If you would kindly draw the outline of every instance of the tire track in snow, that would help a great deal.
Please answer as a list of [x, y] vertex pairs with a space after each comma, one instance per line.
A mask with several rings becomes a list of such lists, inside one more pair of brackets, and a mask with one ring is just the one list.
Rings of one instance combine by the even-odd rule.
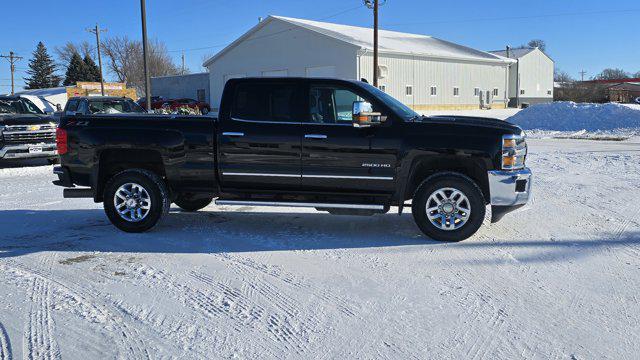
[[[276, 308], [276, 312], [269, 312], [266, 308], [261, 308], [260, 315], [260, 319], [254, 319], [260, 321], [265, 321], [267, 325], [267, 330], [272, 337], [283, 344], [287, 350], [301, 354], [307, 351], [308, 336], [312, 326], [319, 323], [319, 319], [314, 317], [300, 320], [301, 312], [294, 300], [283, 293], [266, 282], [259, 278], [254, 278], [247, 285], [250, 289], [264, 297], [266, 301], [270, 303]], [[216, 281], [208, 275], [191, 271], [190, 276], [210, 286], [220, 288], [220, 283]]]
[[60, 351], [57, 343], [54, 337], [55, 328], [51, 313], [52, 304], [51, 297], [51, 287], [49, 283], [40, 277], [33, 277], [30, 289], [30, 306], [29, 317], [25, 332], [25, 353], [28, 359], [43, 359], [48, 360], [61, 359]]
[[[48, 287], [50, 300], [55, 296], [58, 303], [67, 305], [67, 308], [75, 310], [76, 315], [100, 323], [105, 323], [114, 330], [110, 332], [117, 335], [114, 339], [121, 353], [117, 358], [149, 359], [150, 357], [145, 345], [137, 331], [126, 324], [121, 315], [107, 310], [105, 306], [99, 306], [99, 295], [88, 289], [73, 289], [73, 284], [64, 284], [50, 277], [47, 272], [32, 265], [28, 267], [12, 260], [8, 260], [4, 262], [14, 275], [30, 280], [32, 287], [37, 282], [39, 287]], [[29, 349], [29, 339], [33, 338], [36, 341], [41, 341], [42, 337], [34, 336], [31, 330], [31, 316], [25, 336], [25, 348]], [[29, 357], [29, 359], [60, 359], [58, 349], [58, 356], [53, 358], [47, 357]], [[25, 350], [25, 354], [30, 353]]]
[[1, 322], [0, 324], [0, 360], [12, 360], [12, 352], [10, 340], [7, 332], [5, 328]]

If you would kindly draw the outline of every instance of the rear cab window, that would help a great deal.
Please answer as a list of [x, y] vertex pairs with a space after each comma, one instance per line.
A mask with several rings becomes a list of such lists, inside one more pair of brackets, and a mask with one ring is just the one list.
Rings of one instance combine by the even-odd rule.
[[300, 99], [298, 87], [295, 83], [274, 83], [257, 81], [255, 82], [241, 82], [235, 86], [233, 102], [231, 109], [230, 117], [235, 120], [240, 120], [264, 122], [300, 122]]

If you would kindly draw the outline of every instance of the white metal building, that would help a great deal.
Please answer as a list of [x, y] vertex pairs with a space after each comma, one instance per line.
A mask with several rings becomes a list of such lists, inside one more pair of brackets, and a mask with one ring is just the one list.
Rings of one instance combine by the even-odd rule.
[[151, 78], [151, 87], [153, 96], [161, 96], [168, 99], [188, 98], [208, 102], [210, 101], [210, 95], [209, 74], [205, 72], [201, 73], [196, 73], [180, 75], [175, 75], [156, 77]]
[[[348, 79], [366, 79], [371, 83], [373, 70], [372, 50], [373, 30], [366, 28], [275, 16], [269, 16], [203, 64], [209, 69], [212, 107], [217, 109], [225, 82], [230, 78], [253, 76], [287, 76], [336, 77]], [[428, 36], [379, 30], [379, 85], [383, 90], [417, 110], [440, 109], [473, 109], [487, 103], [493, 107], [505, 107], [507, 103], [508, 67], [514, 60]]]
[[493, 51], [490, 53], [503, 57], [507, 57], [517, 61], [510, 66], [509, 74], [509, 90], [510, 106], [518, 106], [523, 103], [532, 104], [553, 101], [553, 94], [554, 84], [553, 80], [554, 68], [554, 63], [552, 59], [537, 47], [535, 48], [522, 48], [510, 49], [507, 55], [507, 50]]

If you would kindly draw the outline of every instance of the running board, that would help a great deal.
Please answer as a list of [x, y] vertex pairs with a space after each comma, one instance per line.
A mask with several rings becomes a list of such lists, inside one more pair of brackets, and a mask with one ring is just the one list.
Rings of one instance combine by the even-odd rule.
[[259, 201], [231, 200], [216, 200], [215, 205], [230, 205], [253, 206], [272, 206], [295, 207], [304, 207], [330, 209], [350, 209], [373, 210], [385, 210], [385, 205], [363, 204], [351, 204], [329, 203], [294, 202]]

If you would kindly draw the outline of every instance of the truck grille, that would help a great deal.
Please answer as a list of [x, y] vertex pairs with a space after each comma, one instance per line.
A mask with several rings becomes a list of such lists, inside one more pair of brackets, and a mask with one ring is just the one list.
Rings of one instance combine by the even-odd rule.
[[4, 144], [28, 144], [47, 143], [51, 143], [55, 142], [55, 133], [51, 131], [42, 131], [30, 132], [27, 131], [23, 132], [16, 132], [10, 133], [4, 132]]

